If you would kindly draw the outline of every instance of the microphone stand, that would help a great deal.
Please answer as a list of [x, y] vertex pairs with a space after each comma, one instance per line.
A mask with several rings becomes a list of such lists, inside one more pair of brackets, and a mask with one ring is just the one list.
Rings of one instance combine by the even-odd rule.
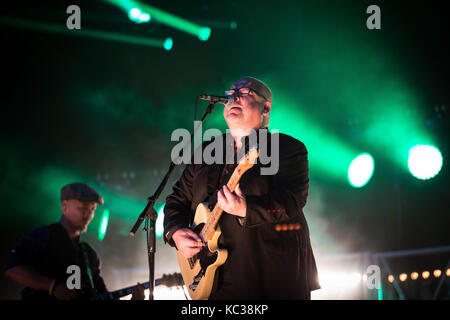
[[[137, 230], [145, 219], [145, 224], [143, 230], [147, 232], [147, 248], [149, 268], [149, 300], [154, 300], [153, 290], [154, 292], [154, 269], [155, 261], [156, 243], [155, 224], [156, 226], [157, 213], [154, 207], [155, 204], [163, 190], [176, 164], [172, 160], [171, 162], [168, 171], [152, 197], [148, 197], [148, 203], [138, 218], [130, 232], [130, 236], [134, 236]], [[212, 112], [216, 102], [212, 101], [211, 100], [201, 120], [201, 122], [191, 135], [190, 140], [184, 145], [182, 151], [189, 143], [190, 145], [198, 129], [203, 123], [208, 114]]]

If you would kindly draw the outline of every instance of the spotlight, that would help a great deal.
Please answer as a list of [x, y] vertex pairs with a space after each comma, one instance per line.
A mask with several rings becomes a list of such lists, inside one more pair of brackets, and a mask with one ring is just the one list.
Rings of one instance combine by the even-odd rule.
[[129, 17], [133, 19], [139, 19], [140, 15], [142, 14], [140, 10], [141, 9], [136, 8], [132, 8], [129, 12]]
[[149, 22], [151, 19], [150, 15], [146, 13], [144, 13], [140, 15], [138, 19], [140, 20], [138, 21], [145, 22]]
[[410, 276], [412, 280], [414, 280], [418, 279], [419, 275], [417, 272], [415, 272], [411, 273], [411, 276]]
[[407, 278], [408, 277], [406, 273], [403, 273], [399, 275], [399, 277], [400, 281], [404, 282]]
[[209, 38], [211, 34], [211, 29], [208, 27], [202, 27], [201, 29], [200, 27], [198, 34], [198, 38], [202, 41], [207, 41]]
[[448, 268], [446, 272], [446, 275], [450, 277], [450, 268]]
[[103, 240], [106, 234], [108, 224], [109, 220], [109, 211], [108, 209], [104, 209], [100, 223], [98, 231], [98, 240], [101, 241]]
[[163, 44], [165, 50], [170, 51], [172, 49], [173, 43], [173, 39], [169, 37], [165, 39], [164, 44], [164, 46]]
[[437, 269], [433, 271], [433, 274], [435, 278], [439, 278], [442, 274], [442, 271], [438, 269]]
[[416, 145], [409, 150], [408, 167], [410, 171], [413, 176], [419, 179], [424, 180], [430, 179], [437, 175], [441, 169], [443, 161], [442, 155], [440, 151], [435, 147], [430, 145]]
[[164, 209], [165, 203], [158, 209], [157, 214], [157, 219], [155, 225], [155, 234], [157, 238], [159, 238], [163, 236], [164, 228], [163, 224], [164, 220]]
[[394, 281], [394, 276], [393, 275], [389, 275], [388, 278], [389, 283], [393, 283]]
[[428, 279], [430, 275], [430, 272], [428, 271], [424, 271], [422, 274], [423, 279]]
[[129, 10], [128, 15], [129, 19], [137, 23], [148, 22], [152, 19], [151, 18], [150, 14], [143, 12], [138, 8], [133, 8]]
[[351, 163], [348, 169], [348, 179], [350, 183], [353, 187], [362, 187], [368, 183], [373, 174], [374, 168], [374, 160], [372, 156], [368, 153], [364, 153], [357, 156]]

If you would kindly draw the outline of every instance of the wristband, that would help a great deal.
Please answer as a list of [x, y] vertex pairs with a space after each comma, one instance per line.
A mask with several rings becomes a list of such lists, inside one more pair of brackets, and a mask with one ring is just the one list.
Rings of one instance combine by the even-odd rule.
[[48, 291], [50, 296], [54, 295], [53, 294], [56, 283], [56, 280], [53, 280], [51, 283]]

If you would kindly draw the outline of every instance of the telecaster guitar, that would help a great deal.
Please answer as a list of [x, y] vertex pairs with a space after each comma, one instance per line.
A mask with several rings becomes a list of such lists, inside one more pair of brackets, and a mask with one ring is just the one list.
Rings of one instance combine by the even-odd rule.
[[[215, 273], [218, 267], [225, 263], [228, 256], [227, 250], [218, 248], [218, 240], [221, 234], [221, 231], [218, 223], [223, 211], [217, 203], [211, 212], [209, 209], [207, 203], [200, 203], [197, 208], [191, 229], [199, 235], [205, 245], [200, 252], [191, 258], [186, 258], [177, 250], [177, 257], [183, 279], [186, 287], [190, 296], [194, 300], [198, 300], [207, 299], [210, 295], [214, 281]], [[247, 154], [240, 160], [237, 166], [227, 184], [228, 188], [233, 192], [243, 174], [253, 166], [259, 154], [256, 146], [251, 148]]]

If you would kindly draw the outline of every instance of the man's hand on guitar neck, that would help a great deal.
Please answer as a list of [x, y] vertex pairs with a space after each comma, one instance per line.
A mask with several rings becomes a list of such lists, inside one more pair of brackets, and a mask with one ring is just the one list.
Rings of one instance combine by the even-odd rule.
[[227, 185], [224, 185], [221, 190], [218, 191], [217, 198], [219, 206], [227, 213], [243, 218], [247, 217], [246, 216], [246, 210], [247, 210], [245, 197], [240, 189], [239, 183], [235, 189], [234, 193], [229, 189]]
[[145, 300], [145, 290], [144, 286], [139, 283], [138, 282], [138, 286], [133, 288], [131, 291], [132, 291], [132, 295], [131, 300]]
[[180, 228], [173, 234], [172, 238], [177, 248], [182, 254], [186, 258], [190, 258], [202, 250], [203, 244], [199, 236], [195, 232], [188, 228]]

